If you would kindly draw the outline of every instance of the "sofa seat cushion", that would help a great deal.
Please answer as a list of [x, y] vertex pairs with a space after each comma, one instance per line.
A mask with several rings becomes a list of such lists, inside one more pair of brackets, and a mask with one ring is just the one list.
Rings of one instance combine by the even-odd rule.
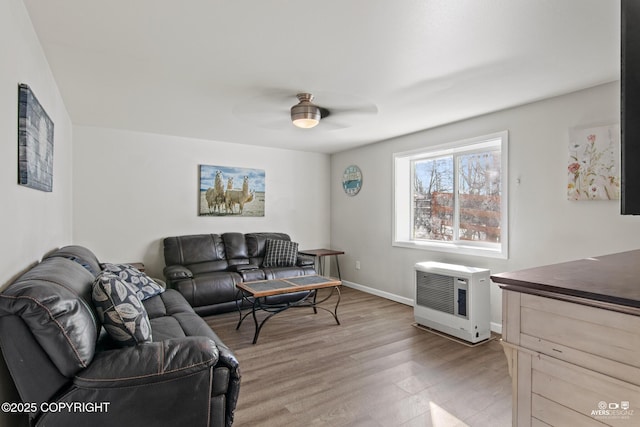
[[264, 269], [258, 269], [256, 270], [252, 270], [242, 271], [241, 274], [244, 282], [263, 280], [267, 279], [266, 278]]
[[265, 279], [269, 280], [276, 279], [295, 277], [306, 275], [315, 274], [313, 266], [300, 267], [294, 266], [289, 267], [278, 267], [264, 268]]
[[218, 344], [223, 342], [204, 321], [202, 318], [194, 313], [182, 313], [171, 316], [158, 317], [150, 320], [154, 341], [158, 342], [165, 340], [185, 337], [190, 336], [201, 336], [209, 338]]
[[177, 290], [168, 289], [163, 293], [142, 302], [149, 313], [154, 342], [190, 336], [200, 336], [209, 338], [215, 342], [220, 352], [220, 363], [234, 372], [233, 376], [239, 379], [238, 362], [233, 353], [229, 348], [215, 333], [212, 329], [194, 310], [184, 299]]
[[179, 292], [173, 289], [168, 289], [161, 294], [143, 301], [143, 303], [151, 321], [156, 317], [171, 316], [177, 313], [189, 312], [193, 313], [193, 309]]
[[194, 276], [202, 274], [206, 274], [212, 272], [223, 272], [227, 270], [230, 264], [225, 260], [215, 261], [203, 262], [195, 264], [186, 264], [184, 265], [190, 272], [192, 276]]
[[153, 335], [154, 341], [160, 341], [164, 339], [180, 338], [186, 336], [205, 336], [213, 339], [217, 342], [220, 341], [213, 331], [184, 299], [178, 292], [172, 289], [168, 289], [164, 293], [143, 302], [149, 314]]
[[218, 272], [206, 273], [187, 280], [182, 280], [174, 285], [191, 305], [195, 307], [209, 304], [212, 301], [234, 301], [237, 294], [236, 284], [241, 282], [242, 278], [239, 273], [226, 271], [224, 272]]

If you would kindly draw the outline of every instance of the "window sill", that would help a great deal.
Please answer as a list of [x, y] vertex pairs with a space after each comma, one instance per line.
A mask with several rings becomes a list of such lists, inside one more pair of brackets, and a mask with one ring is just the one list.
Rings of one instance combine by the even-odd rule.
[[422, 242], [423, 241], [407, 241], [397, 240], [392, 242], [392, 246], [397, 247], [430, 251], [452, 253], [463, 255], [468, 255], [492, 258], [507, 259], [508, 257], [507, 253], [500, 248], [492, 248], [482, 247], [452, 243]]

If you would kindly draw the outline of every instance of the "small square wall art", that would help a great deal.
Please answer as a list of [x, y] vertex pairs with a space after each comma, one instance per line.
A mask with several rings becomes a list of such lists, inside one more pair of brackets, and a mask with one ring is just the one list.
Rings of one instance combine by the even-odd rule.
[[584, 128], [578, 128], [570, 130], [569, 154], [568, 167], [567, 165], [568, 181], [568, 200], [620, 200], [620, 170], [619, 166], [620, 148], [620, 129], [618, 124], [612, 125]]
[[19, 84], [18, 91], [18, 184], [35, 189], [47, 192], [52, 192], [53, 176], [53, 158], [54, 124], [27, 84]]

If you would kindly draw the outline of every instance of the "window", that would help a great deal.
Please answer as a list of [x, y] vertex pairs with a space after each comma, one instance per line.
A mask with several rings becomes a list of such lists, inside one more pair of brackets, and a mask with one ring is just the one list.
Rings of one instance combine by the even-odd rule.
[[394, 174], [395, 178], [394, 195], [394, 245], [477, 255], [506, 258], [508, 238], [507, 198], [507, 131], [412, 152], [394, 154]]

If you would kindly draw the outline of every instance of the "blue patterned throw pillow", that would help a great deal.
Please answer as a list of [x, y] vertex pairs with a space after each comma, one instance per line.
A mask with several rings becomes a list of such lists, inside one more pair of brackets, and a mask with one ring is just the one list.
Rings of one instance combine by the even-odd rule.
[[115, 341], [122, 345], [131, 346], [152, 341], [152, 334], [148, 315], [145, 308], [133, 289], [112, 272], [103, 271], [96, 278], [93, 285], [92, 299], [99, 317], [106, 330]]
[[294, 266], [296, 263], [298, 251], [298, 243], [285, 240], [271, 239], [267, 239], [265, 246], [265, 256], [263, 262], [263, 266], [268, 267], [279, 267]]
[[130, 285], [130, 287], [137, 295], [140, 300], [143, 301], [149, 298], [164, 292], [165, 289], [144, 273], [129, 264], [118, 264], [106, 263], [102, 265], [103, 270], [111, 272], [118, 276], [120, 280]]

